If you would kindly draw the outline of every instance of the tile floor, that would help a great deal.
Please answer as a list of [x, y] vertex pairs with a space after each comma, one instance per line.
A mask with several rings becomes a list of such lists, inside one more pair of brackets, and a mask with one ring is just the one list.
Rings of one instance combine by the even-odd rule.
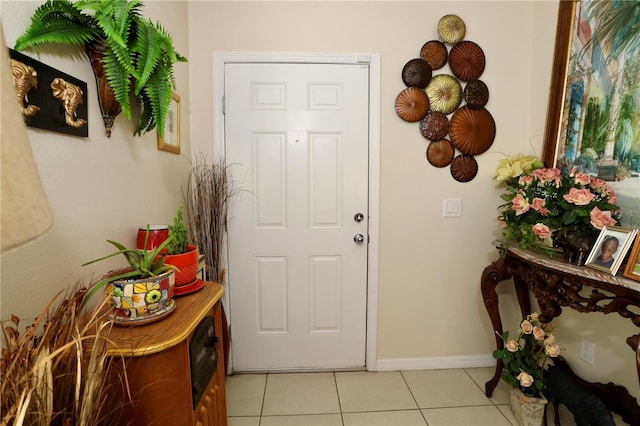
[[[226, 385], [228, 418], [229, 426], [438, 426], [486, 426], [516, 425], [508, 404], [508, 386], [501, 381], [490, 399], [484, 395], [484, 384], [493, 374], [493, 368], [472, 368], [467, 369], [429, 370], [382, 372], [340, 372], [257, 374], [238, 374], [227, 377]], [[575, 425], [570, 414], [561, 405], [561, 422], [563, 426]], [[547, 413], [550, 420], [549, 425], [553, 425], [552, 408]], [[622, 425], [626, 424], [618, 417], [615, 424]]]

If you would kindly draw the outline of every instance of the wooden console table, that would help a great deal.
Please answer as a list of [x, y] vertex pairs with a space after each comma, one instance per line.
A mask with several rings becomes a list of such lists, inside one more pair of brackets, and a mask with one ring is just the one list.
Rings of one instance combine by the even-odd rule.
[[[113, 326], [109, 336], [110, 342], [108, 352], [112, 362], [120, 363], [122, 357], [126, 366], [126, 378], [132, 398], [124, 397], [121, 418], [126, 422], [137, 425], [198, 426], [226, 426], [225, 374], [222, 325], [222, 309], [220, 299], [224, 291], [222, 285], [207, 281], [202, 289], [192, 294], [174, 297], [176, 308], [169, 316], [153, 323], [131, 327]], [[205, 358], [217, 357], [217, 363], [207, 363], [204, 368], [197, 368]], [[194, 345], [193, 341], [205, 341], [207, 345]], [[198, 377], [193, 377], [195, 370]]]
[[[481, 279], [482, 296], [494, 330], [499, 334], [495, 336], [497, 349], [501, 349], [505, 346], [500, 336], [504, 332], [499, 311], [496, 287], [500, 282], [513, 278], [518, 302], [523, 317], [531, 313], [530, 292], [534, 295], [540, 307], [540, 322], [550, 322], [561, 314], [563, 306], [581, 312], [617, 313], [623, 317], [629, 319], [640, 328], [640, 301], [640, 283], [621, 277], [615, 277], [586, 267], [576, 266], [554, 258], [524, 250], [514, 244], [509, 246], [499, 259], [484, 269]], [[624, 387], [612, 384], [592, 384], [583, 381], [583, 385], [588, 385], [605, 403], [613, 411], [621, 415], [626, 422], [635, 425], [640, 424], [640, 408], [635, 400]], [[499, 381], [503, 365], [501, 360], [498, 360], [493, 378], [485, 384], [485, 394], [490, 397]], [[640, 382], [640, 333], [629, 337], [626, 341], [636, 354], [637, 374]], [[499, 241], [493, 244], [499, 247]]]

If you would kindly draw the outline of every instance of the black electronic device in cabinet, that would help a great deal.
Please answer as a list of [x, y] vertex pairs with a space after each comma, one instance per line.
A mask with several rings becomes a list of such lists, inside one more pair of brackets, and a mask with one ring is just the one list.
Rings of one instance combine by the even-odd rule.
[[211, 316], [207, 316], [199, 324], [190, 343], [189, 351], [190, 353], [190, 366], [192, 386], [193, 404], [194, 409], [198, 404], [217, 368], [217, 353], [216, 348], [218, 339], [215, 333], [214, 318]]

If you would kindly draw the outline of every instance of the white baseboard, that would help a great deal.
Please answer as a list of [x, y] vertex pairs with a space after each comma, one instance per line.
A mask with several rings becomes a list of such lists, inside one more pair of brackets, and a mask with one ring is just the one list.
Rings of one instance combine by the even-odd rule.
[[376, 371], [382, 371], [411, 370], [444, 369], [461, 368], [495, 367], [496, 360], [490, 355], [470, 355], [468, 356], [432, 357], [416, 358], [379, 359], [376, 364]]

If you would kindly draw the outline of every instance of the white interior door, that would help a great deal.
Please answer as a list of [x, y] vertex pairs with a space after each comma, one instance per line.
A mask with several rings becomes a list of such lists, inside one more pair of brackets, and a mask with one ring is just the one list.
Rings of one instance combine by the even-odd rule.
[[236, 183], [242, 190], [235, 200], [229, 226], [229, 293], [234, 371], [287, 369], [360, 367], [365, 366], [367, 277], [369, 78], [367, 65], [329, 64], [245, 64], [225, 64], [225, 142], [226, 160]]

